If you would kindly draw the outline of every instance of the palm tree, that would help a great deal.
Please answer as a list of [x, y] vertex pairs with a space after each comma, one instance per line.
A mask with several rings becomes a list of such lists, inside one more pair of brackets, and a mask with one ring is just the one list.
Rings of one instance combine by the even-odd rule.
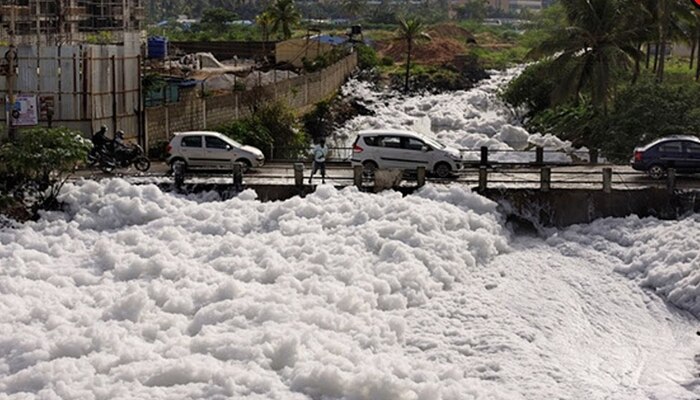
[[607, 112], [607, 105], [616, 82], [616, 76], [619, 71], [629, 68], [631, 64], [642, 56], [637, 46], [641, 27], [629, 18], [624, 18], [626, 9], [624, 0], [560, 0], [564, 8], [568, 25], [563, 28], [555, 28], [539, 46], [530, 52], [530, 56], [549, 56], [553, 58], [552, 73], [559, 75], [560, 84], [553, 96], [554, 103], [573, 98], [578, 99], [582, 93], [589, 93], [593, 106]]
[[281, 30], [284, 39], [289, 39], [292, 35], [292, 28], [300, 22], [301, 16], [295, 5], [294, 0], [276, 0], [266, 12], [269, 12], [273, 21], [272, 32], [277, 33]]
[[262, 36], [263, 41], [265, 42], [269, 41], [269, 36], [271, 32], [271, 28], [273, 27], [274, 23], [274, 19], [270, 12], [266, 11], [256, 16], [255, 21], [256, 25], [260, 28]]
[[397, 39], [405, 41], [407, 45], [407, 51], [406, 66], [404, 90], [405, 92], [409, 92], [409, 83], [411, 60], [413, 45], [415, 42], [425, 40], [431, 40], [430, 36], [424, 31], [425, 26], [423, 24], [418, 18], [413, 17], [406, 19], [399, 17], [399, 28], [397, 34]]

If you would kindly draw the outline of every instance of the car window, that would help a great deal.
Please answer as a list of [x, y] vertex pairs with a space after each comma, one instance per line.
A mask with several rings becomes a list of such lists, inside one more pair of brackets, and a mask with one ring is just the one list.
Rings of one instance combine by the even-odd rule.
[[364, 136], [364, 141], [366, 145], [374, 147], [377, 146], [377, 136]]
[[201, 148], [202, 146], [202, 137], [200, 136], [184, 136], [181, 141], [181, 146], [184, 147], [196, 147]]
[[700, 154], [700, 143], [686, 142], [685, 143], [686, 152], [694, 154]]
[[675, 141], [671, 142], [666, 142], [660, 145], [659, 146], [659, 152], [665, 153], [680, 152], [682, 151], [681, 146], [681, 142]]
[[383, 147], [392, 148], [401, 148], [401, 139], [400, 137], [392, 136], [383, 136], [379, 138], [378, 143], [379, 141], [379, 146]]
[[420, 151], [424, 145], [423, 141], [413, 138], [405, 138], [404, 143], [404, 148], [408, 149], [409, 150], [415, 150]]
[[205, 136], [205, 139], [206, 147], [212, 149], [210, 148], [217, 149], [225, 149], [230, 145], [221, 139], [213, 136]]

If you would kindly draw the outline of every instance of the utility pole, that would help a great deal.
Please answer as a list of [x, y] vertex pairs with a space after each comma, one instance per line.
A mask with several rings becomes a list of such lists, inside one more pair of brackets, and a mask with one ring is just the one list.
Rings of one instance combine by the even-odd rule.
[[7, 126], [9, 139], [13, 142], [16, 138], [16, 129], [13, 123], [15, 109], [14, 111], [15, 99], [14, 89], [15, 81], [15, 66], [17, 55], [15, 44], [16, 14], [16, 0], [10, 0], [10, 30], [9, 35], [10, 39], [9, 50], [5, 53], [5, 58], [7, 62], [7, 87], [9, 105], [7, 114]]

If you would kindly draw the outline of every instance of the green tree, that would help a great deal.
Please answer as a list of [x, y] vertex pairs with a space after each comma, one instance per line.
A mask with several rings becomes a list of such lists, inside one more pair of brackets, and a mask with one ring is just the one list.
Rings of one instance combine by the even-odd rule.
[[633, 62], [641, 57], [641, 53], [634, 43], [638, 40], [640, 27], [636, 26], [634, 21], [624, 17], [628, 3], [623, 0], [560, 0], [566, 15], [567, 26], [556, 28], [548, 33], [546, 39], [530, 52], [530, 56], [547, 56], [552, 58], [550, 73], [557, 77], [559, 82], [553, 97], [556, 104], [573, 98], [576, 102], [583, 92], [589, 95], [593, 106], [605, 112], [613, 89], [624, 70], [629, 68]]
[[413, 17], [406, 19], [399, 17], [399, 28], [397, 32], [397, 40], [405, 41], [407, 46], [406, 65], [405, 76], [404, 91], [409, 92], [409, 84], [411, 61], [413, 46], [416, 42], [426, 40], [431, 40], [430, 36], [425, 31], [425, 27], [420, 19]]
[[256, 24], [260, 29], [263, 41], [269, 41], [269, 37], [271, 32], [271, 30], [274, 24], [274, 19], [271, 13], [266, 11], [256, 16], [255, 21]]
[[342, 0], [341, 6], [345, 12], [347, 12], [351, 19], [355, 19], [361, 14], [364, 9], [366, 5], [366, 0]]
[[16, 199], [35, 216], [38, 210], [56, 208], [57, 204], [57, 196], [76, 164], [86, 159], [87, 153], [92, 146], [90, 142], [82, 137], [80, 133], [66, 128], [48, 128], [40, 127], [22, 131], [18, 140], [3, 144], [0, 148], [0, 157], [2, 161], [0, 169], [0, 195]]
[[225, 32], [228, 28], [228, 23], [236, 19], [237, 15], [233, 12], [223, 8], [209, 8], [204, 11], [200, 22], [204, 30], [216, 32]]
[[266, 12], [269, 12], [273, 19], [272, 32], [278, 33], [281, 31], [283, 39], [289, 39], [292, 35], [292, 28], [296, 26], [301, 20], [301, 15], [297, 9], [293, 0], [276, 0]]
[[470, 0], [457, 8], [457, 14], [460, 19], [466, 19], [480, 21], [486, 17], [488, 9], [488, 2], [485, 0]]

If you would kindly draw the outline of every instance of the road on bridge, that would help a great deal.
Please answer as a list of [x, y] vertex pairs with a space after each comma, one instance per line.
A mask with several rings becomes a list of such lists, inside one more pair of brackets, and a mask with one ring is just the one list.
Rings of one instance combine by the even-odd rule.
[[[603, 169], [607, 167], [612, 168], [612, 190], [629, 190], [653, 187], [666, 188], [666, 180], [654, 180], [628, 166], [602, 165], [551, 166], [551, 189], [603, 189]], [[487, 182], [488, 188], [540, 188], [541, 168], [536, 166], [517, 166], [498, 165], [488, 168]], [[121, 177], [135, 183], [159, 182], [173, 182], [168, 167], [164, 162], [154, 162], [149, 172], [141, 173], [133, 169], [120, 169], [111, 174], [106, 174], [96, 170], [78, 170], [73, 177], [81, 178], [102, 179], [108, 177]], [[243, 177], [244, 184], [252, 185], [261, 184], [294, 185], [294, 163], [282, 163], [272, 162], [261, 168], [247, 172]], [[349, 186], [353, 184], [353, 169], [346, 163], [328, 164], [326, 182], [338, 186]], [[186, 174], [186, 183], [232, 183], [232, 175], [230, 171], [198, 171]], [[460, 183], [476, 187], [479, 181], [479, 168], [468, 168], [449, 179], [439, 179], [428, 176], [428, 182], [437, 183]], [[700, 189], [700, 175], [679, 175], [676, 179], [676, 189]], [[311, 165], [304, 163], [304, 184], [308, 183]], [[314, 177], [313, 184], [320, 184], [322, 179], [318, 173]], [[406, 184], [413, 184], [409, 179]]]

